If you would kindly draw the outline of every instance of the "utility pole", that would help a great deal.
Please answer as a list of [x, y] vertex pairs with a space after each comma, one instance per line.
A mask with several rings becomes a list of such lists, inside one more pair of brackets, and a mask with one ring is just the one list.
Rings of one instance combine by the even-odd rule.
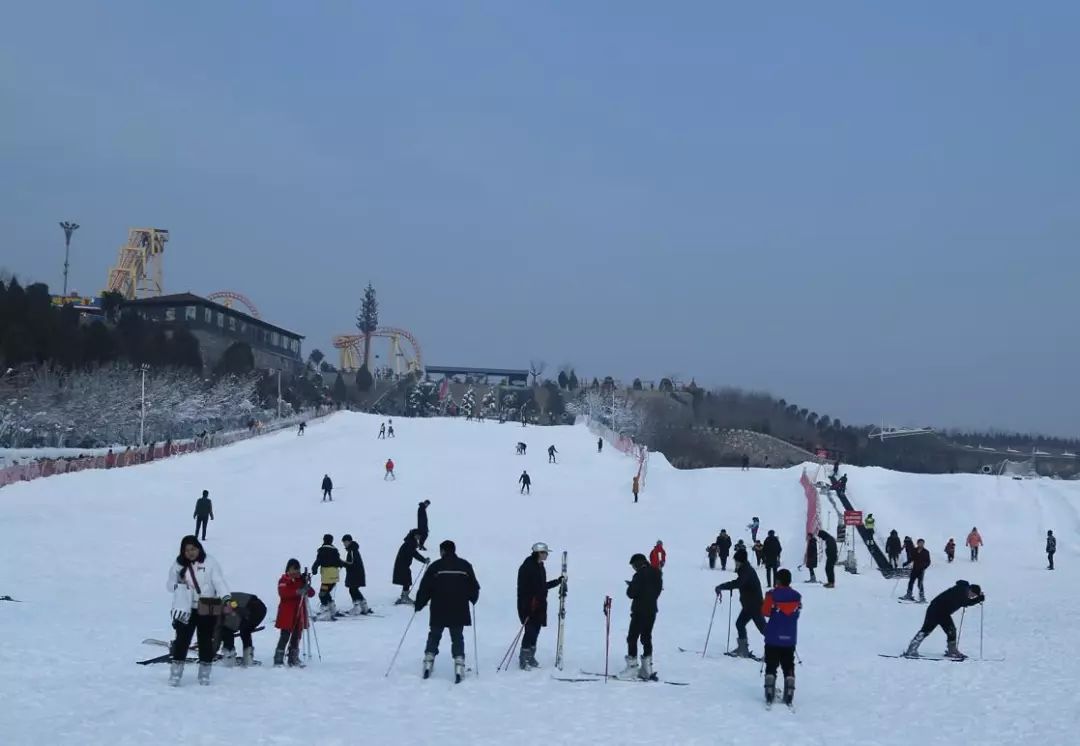
[[78, 224], [71, 221], [64, 221], [59, 223], [65, 234], [65, 252], [64, 277], [63, 296], [67, 297], [68, 287], [69, 259], [71, 237], [74, 231], [80, 227]]
[[144, 363], [140, 366], [142, 382], [141, 385], [141, 406], [140, 429], [139, 444], [141, 448], [144, 444], [145, 419], [146, 413], [146, 399], [145, 384], [146, 374], [150, 367], [149, 365]]

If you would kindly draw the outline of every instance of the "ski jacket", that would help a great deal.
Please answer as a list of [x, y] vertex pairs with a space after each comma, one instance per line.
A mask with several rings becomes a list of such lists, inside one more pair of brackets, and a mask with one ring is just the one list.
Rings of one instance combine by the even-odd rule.
[[826, 561], [836, 563], [838, 556], [838, 551], [835, 538], [823, 530], [820, 530], [817, 536], [825, 542], [825, 551]]
[[632, 492], [636, 494], [639, 490], [639, 477], [635, 476], [632, 480]]
[[394, 469], [394, 462], [391, 460], [387, 460], [386, 465], [385, 463], [385, 468], [387, 472], [392, 472]]
[[868, 515], [864, 521], [863, 525], [867, 529], [872, 532], [875, 528], [876, 522], [872, 515]]
[[480, 587], [470, 563], [453, 554], [434, 561], [425, 571], [416, 594], [415, 609], [419, 613], [430, 601], [430, 627], [459, 627], [471, 625], [470, 604], [475, 604], [478, 600]]
[[197, 499], [194, 511], [193, 518], [208, 518], [213, 519], [212, 500], [207, 497], [201, 497]]
[[267, 611], [267, 606], [258, 597], [252, 594], [241, 592], [236, 592], [231, 595], [228, 605], [232, 608], [233, 613], [222, 615], [222, 623], [226, 630], [235, 633], [241, 631], [251, 632], [264, 621]]
[[327, 474], [322, 481], [321, 489], [325, 491], [332, 490], [333, 488], [333, 484], [331, 479]]
[[631, 615], [655, 616], [658, 611], [657, 600], [662, 591], [662, 576], [659, 570], [647, 564], [636, 571], [626, 590], [627, 597], [632, 599], [631, 608]]
[[757, 572], [747, 563], [742, 563], [737, 570], [736, 578], [716, 587], [717, 594], [725, 590], [731, 591], [738, 589], [740, 593], [740, 601], [743, 608], [756, 612], [763, 602], [762, 588]]
[[174, 594], [178, 586], [185, 585], [192, 590], [192, 609], [196, 608], [200, 599], [221, 599], [231, 595], [219, 565], [212, 557], [206, 555], [203, 560], [183, 566], [173, 561], [170, 567], [167, 583], [167, 591]]
[[927, 618], [937, 615], [951, 615], [961, 608], [977, 605], [985, 599], [982, 594], [973, 599], [969, 597], [970, 585], [966, 580], [958, 580], [954, 586], [936, 596], [931, 602], [927, 611]]
[[915, 545], [913, 541], [909, 540], [905, 540], [903, 544], [903, 549], [905, 553], [907, 561], [911, 562], [915, 549]]
[[549, 582], [546, 577], [546, 569], [543, 563], [539, 562], [535, 553], [527, 557], [519, 568], [517, 582], [517, 604], [519, 620], [524, 624], [527, 619], [534, 623], [539, 622], [541, 626], [546, 626], [547, 620], [547, 594], [549, 589], [559, 586], [562, 581], [558, 578]]
[[778, 538], [774, 535], [765, 538], [762, 547], [762, 554], [767, 564], [774, 564], [778, 563], [782, 552], [782, 546]]
[[760, 526], [760, 522], [755, 520], [751, 522], [751, 523], [747, 525], [747, 528], [751, 530], [758, 530]]
[[1046, 542], [1046, 554], [1056, 553], [1056, 538], [1052, 536], [1048, 536]]
[[519, 483], [523, 485], [531, 485], [531, 478], [527, 473], [523, 473], [519, 478]]
[[912, 565], [912, 572], [921, 572], [928, 568], [931, 564], [931, 556], [929, 551], [925, 547], [921, 549], [916, 548], [912, 554], [912, 558], [903, 563], [905, 567], [910, 564]]
[[797, 624], [801, 608], [801, 594], [789, 587], [778, 587], [767, 592], [761, 607], [761, 614], [768, 619], [764, 636], [765, 645], [784, 647], [795, 647], [797, 642]]
[[418, 505], [417, 516], [417, 530], [423, 534], [427, 534], [429, 529], [427, 510], [426, 505], [422, 502]]
[[413, 560], [423, 563], [425, 559], [418, 551], [418, 544], [415, 536], [411, 533], [406, 535], [397, 553], [393, 569], [392, 583], [404, 587], [412, 585], [411, 564]]
[[706, 552], [710, 559], [715, 559], [718, 552], [717, 547], [715, 543], [707, 545]]
[[307, 628], [308, 623], [306, 603], [302, 600], [304, 596], [312, 598], [315, 594], [314, 589], [307, 585], [303, 576], [291, 577], [287, 573], [282, 575], [278, 582], [279, 606], [275, 622], [275, 628], [283, 630], [293, 630], [295, 625], [302, 629]]
[[340, 578], [340, 568], [345, 566], [341, 559], [339, 550], [331, 544], [324, 544], [318, 549], [316, 558], [311, 567], [312, 573], [319, 572], [322, 583], [328, 585], [337, 583]]
[[972, 531], [967, 537], [966, 544], [967, 546], [972, 548], [979, 547], [983, 545], [983, 541], [980, 534], [976, 531]]
[[662, 569], [666, 562], [666, 550], [659, 544], [654, 547], [650, 553], [649, 558], [650, 565], [657, 570]]
[[951, 540], [945, 545], [945, 551], [948, 556], [953, 556], [955, 553], [955, 542]]
[[804, 565], [809, 569], [816, 569], [818, 562], [817, 540], [811, 536], [807, 540], [806, 552], [804, 559]]
[[347, 550], [344, 565], [346, 569], [346, 576], [345, 585], [349, 588], [366, 587], [366, 574], [361, 554], [357, 543], [353, 542]]
[[548, 454], [550, 455], [554, 455], [558, 453], [555, 447], [554, 446], [550, 446], [548, 450]]
[[726, 557], [730, 552], [732, 543], [730, 535], [722, 533], [717, 536], [716, 543], [720, 555]]
[[902, 543], [899, 537], [896, 533], [891, 533], [886, 541], [886, 553], [891, 556], [899, 556], [902, 551]]

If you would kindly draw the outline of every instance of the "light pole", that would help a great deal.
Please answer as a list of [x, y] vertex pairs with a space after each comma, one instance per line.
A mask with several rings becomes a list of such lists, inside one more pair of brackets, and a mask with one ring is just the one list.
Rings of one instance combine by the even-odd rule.
[[80, 227], [77, 223], [70, 221], [63, 221], [59, 223], [65, 234], [65, 252], [64, 275], [64, 283], [63, 296], [67, 297], [68, 282], [69, 260], [70, 245], [71, 237], [74, 231]]
[[282, 406], [281, 383], [281, 369], [276, 369], [277, 377], [277, 416], [279, 420], [282, 415], [281, 410]]
[[146, 411], [145, 385], [146, 373], [151, 367], [145, 363], [140, 366], [141, 374], [141, 407], [140, 430], [139, 444], [141, 448], [144, 444], [145, 419]]

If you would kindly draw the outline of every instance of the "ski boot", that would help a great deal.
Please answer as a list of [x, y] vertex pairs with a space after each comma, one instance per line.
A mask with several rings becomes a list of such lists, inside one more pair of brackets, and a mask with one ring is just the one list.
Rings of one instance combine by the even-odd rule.
[[910, 591], [903, 596], [902, 596], [900, 600], [911, 601], [915, 601], [915, 600], [911, 592]]
[[395, 605], [412, 605], [415, 603], [414, 600], [410, 598], [407, 591], [403, 590], [400, 597], [394, 601]]
[[926, 603], [926, 597], [924, 592], [920, 591], [918, 602], [921, 603]]
[[288, 654], [288, 667], [304, 668], [305, 664], [301, 661], [300, 657], [299, 648], [295, 649], [291, 649]]
[[243, 653], [241, 663], [242, 667], [250, 667], [255, 664], [254, 655], [254, 650], [251, 646], [243, 649]]
[[365, 600], [359, 600], [359, 613], [362, 615], [369, 615], [373, 613], [372, 609], [369, 606]]
[[231, 650], [227, 650], [223, 651], [222, 660], [222, 665], [227, 668], [234, 668], [237, 664], [237, 658], [235, 649]]
[[520, 652], [519, 659], [519, 665], [522, 670], [531, 670], [541, 667], [535, 657], [535, 648], [527, 648], [523, 647]]
[[336, 604], [332, 599], [329, 604], [329, 608], [331, 619], [338, 615], [338, 611], [336, 607]]
[[751, 658], [754, 657], [750, 651], [748, 645], [748, 638], [737, 638], [737, 648], [731, 653], [735, 657]]
[[626, 666], [622, 671], [617, 674], [618, 678], [632, 678], [637, 676], [639, 668], [638, 660], [636, 656], [627, 656], [624, 658]]
[[918, 649], [925, 637], [925, 635], [920, 631], [910, 642], [908, 647], [903, 654], [904, 657], [908, 657], [915, 658], [919, 657]]
[[465, 675], [465, 657], [455, 657], [454, 661], [455, 683], [461, 683]]
[[185, 664], [183, 661], [172, 661], [170, 664], [170, 673], [168, 682], [171, 687], [178, 687], [180, 686]]
[[638, 678], [645, 681], [653, 680], [654, 674], [652, 667], [652, 660], [651, 656], [643, 656], [641, 659], [641, 664], [637, 673]]
[[789, 707], [792, 706], [795, 689], [795, 676], [786, 676], [784, 682], [783, 699], [783, 703]]
[[425, 653], [423, 661], [422, 678], [426, 679], [430, 678], [434, 666], [435, 654], [431, 653]]
[[273, 659], [273, 663], [274, 667], [280, 667], [284, 666], [285, 662], [285, 647], [276, 648]]
[[333, 610], [331, 604], [323, 604], [314, 618], [315, 621], [329, 621], [333, 619]]
[[766, 675], [764, 687], [765, 691], [765, 701], [767, 706], [771, 706], [775, 699], [775, 695], [776, 691], [775, 687], [776, 675]]
[[955, 660], [964, 660], [967, 656], [959, 651], [957, 642], [954, 640], [949, 640], [947, 643], [947, 649], [945, 653], [945, 657]]
[[835, 587], [835, 583], [833, 582], [825, 582], [827, 583], [823, 584], [823, 588], [830, 589], [834, 589]]
[[210, 675], [212, 664], [210, 663], [200, 662], [198, 669], [198, 683], [203, 686], [206, 686], [210, 684]]

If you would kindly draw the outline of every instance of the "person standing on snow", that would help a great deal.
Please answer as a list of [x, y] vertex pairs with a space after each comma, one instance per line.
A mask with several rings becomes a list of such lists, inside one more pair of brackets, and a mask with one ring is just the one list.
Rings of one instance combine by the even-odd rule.
[[381, 422], [377, 440], [378, 439], [385, 439], [386, 435], [386, 424]]
[[307, 599], [314, 596], [315, 592], [310, 583], [310, 575], [301, 575], [300, 564], [296, 558], [290, 558], [287, 563], [284, 573], [278, 581], [279, 606], [275, 621], [275, 627], [280, 633], [274, 656], [274, 667], [285, 665], [286, 646], [288, 646], [288, 666], [293, 667], [303, 667], [300, 658], [300, 642], [303, 631], [308, 627]]
[[736, 551], [734, 555], [736, 578], [715, 587], [715, 591], [719, 601], [724, 590], [731, 591], [737, 588], [740, 593], [740, 601], [742, 608], [736, 621], [737, 639], [737, 649], [728, 654], [738, 657], [754, 657], [748, 648], [747, 624], [752, 621], [763, 636], [766, 628], [761, 609], [763, 597], [760, 581], [754, 569], [750, 566], [745, 548]]
[[598, 437], [597, 444], [597, 453], [601, 453], [603, 448], [603, 441], [602, 437]]
[[323, 538], [323, 544], [318, 548], [316, 558], [311, 567], [311, 571], [319, 573], [321, 582], [319, 596], [321, 607], [320, 612], [316, 617], [316, 621], [332, 620], [337, 611], [332, 595], [334, 589], [340, 578], [340, 568], [344, 567], [339, 551], [333, 544], [333, 536], [327, 533]]
[[945, 547], [945, 551], [947, 558], [947, 563], [952, 563], [955, 558], [955, 551], [956, 547], [954, 539], [950, 538]]
[[429, 535], [429, 528], [427, 512], [427, 508], [431, 502], [428, 498], [418, 503], [417, 516], [417, 531], [418, 549], [426, 552], [426, 541]]
[[638, 475], [635, 475], [632, 480], [632, 492], [634, 499], [634, 503], [638, 502], [639, 491], [640, 487], [640, 480]]
[[393, 570], [392, 583], [402, 587], [401, 596], [395, 601], [395, 605], [414, 604], [414, 600], [408, 595], [413, 583], [411, 571], [411, 563], [415, 560], [426, 566], [430, 561], [418, 553], [418, 541], [415, 529], [406, 534], [396, 556]]
[[818, 562], [818, 552], [816, 538], [813, 534], [807, 534], [807, 541], [804, 559], [804, 566], [810, 571], [810, 583], [817, 583], [815, 572]]
[[1056, 540], [1051, 529], [1047, 531], [1046, 548], [1046, 552], [1048, 559], [1048, 570], [1054, 570], [1054, 555], [1056, 552]]
[[527, 472], [524, 469], [518, 481], [521, 486], [520, 494], [531, 494], [531, 479]]
[[327, 473], [322, 480], [321, 486], [323, 493], [322, 501], [333, 500], [332, 496], [333, 482]]
[[759, 529], [760, 523], [758, 516], [753, 516], [751, 523], [746, 527], [750, 530], [753, 542], [757, 542], [757, 534]]
[[557, 453], [558, 453], [554, 445], [550, 445], [547, 451], [549, 459], [549, 463], [556, 463], [556, 459], [555, 457]]
[[835, 574], [834, 570], [838, 557], [838, 552], [836, 539], [823, 529], [818, 531], [818, 537], [824, 541], [825, 545], [825, 563], [826, 583], [822, 586], [825, 588], [835, 588]]
[[766, 593], [761, 609], [762, 615], [768, 619], [764, 635], [765, 683], [765, 699], [770, 706], [775, 698], [775, 686], [777, 667], [781, 668], [784, 675], [783, 703], [790, 706], [793, 701], [795, 686], [795, 649], [797, 641], [797, 625], [801, 610], [801, 595], [790, 587], [792, 578], [789, 570], [781, 569], [776, 572], [777, 586]]
[[305, 433], [306, 427], [306, 422], [302, 421], [299, 423], [297, 435], [302, 437]]
[[782, 551], [782, 546], [778, 538], [773, 530], [769, 530], [766, 538], [762, 546], [762, 556], [766, 570], [766, 584], [769, 588], [773, 586], [773, 578], [780, 565], [780, 559]]
[[967, 537], [966, 544], [970, 549], [971, 553], [971, 562], [978, 561], [979, 548], [983, 545], [983, 541], [976, 527], [974, 527]]
[[353, 615], [366, 615], [372, 613], [360, 589], [366, 586], [366, 574], [358, 543], [347, 533], [341, 538], [346, 549], [346, 555], [344, 563], [346, 571], [345, 585], [349, 592], [353, 605], [348, 614]]
[[205, 541], [208, 521], [214, 519], [212, 503], [208, 490], [202, 490], [202, 496], [197, 500], [194, 511], [193, 516], [196, 522], [195, 535], [198, 538], [201, 528], [201, 539]]
[[396, 438], [395, 432], [392, 420], [391, 418], [388, 422], [387, 438]]
[[717, 547], [715, 543], [713, 543], [707, 546], [706, 551], [709, 567], [710, 570], [714, 570], [716, 565], [717, 555]]
[[657, 570], [663, 570], [666, 563], [666, 550], [664, 549], [662, 541], [658, 539], [650, 553], [649, 558], [649, 562], [652, 567]]
[[755, 556], [756, 566], [761, 566], [763, 562], [763, 552], [764, 546], [761, 541], [755, 541], [751, 548]]
[[[627, 581], [626, 596], [632, 600], [630, 622], [627, 638], [626, 668], [618, 675], [622, 678], [627, 678], [635, 675], [640, 679], [648, 681], [654, 678], [652, 663], [652, 634], [658, 611], [657, 600], [662, 591], [662, 578], [660, 572], [648, 562], [643, 554], [637, 553], [630, 558], [630, 564], [634, 569], [635, 573], [631, 581]], [[639, 667], [637, 656], [637, 645], [640, 638], [642, 648], [642, 659]]]
[[519, 621], [524, 625], [519, 660], [519, 666], [523, 671], [540, 667], [535, 655], [538, 636], [541, 628], [547, 626], [547, 590], [557, 587], [566, 581], [565, 575], [548, 582], [544, 563], [549, 555], [549, 548], [544, 542], [538, 542], [532, 546], [532, 553], [524, 560], [519, 568], [517, 579], [517, 606]]
[[890, 533], [886, 541], [886, 553], [890, 563], [893, 568], [899, 568], [899, 557], [902, 551], [902, 544], [900, 539], [896, 530], [894, 528]]
[[919, 539], [911, 560], [904, 563], [904, 567], [912, 564], [912, 569], [910, 573], [907, 592], [903, 599], [913, 601], [912, 591], [916, 582], [918, 582], [920, 596], [918, 602], [925, 602], [924, 581], [925, 572], [931, 563], [931, 555], [925, 547], [924, 539]]
[[986, 599], [979, 585], [971, 584], [964, 580], [958, 580], [953, 587], [942, 592], [932, 600], [927, 610], [922, 627], [912, 640], [903, 655], [907, 657], [919, 657], [918, 649], [922, 641], [939, 625], [947, 636], [947, 646], [946, 657], [961, 660], [965, 657], [958, 649], [956, 628], [951, 615], [960, 609], [982, 603]]
[[199, 661], [198, 680], [201, 685], [208, 685], [216, 646], [214, 635], [221, 615], [232, 611], [228, 605], [231, 595], [219, 564], [207, 554], [198, 539], [191, 534], [182, 538], [179, 554], [170, 565], [166, 589], [173, 594], [172, 616], [175, 635], [171, 648], [172, 657], [169, 680], [170, 686], [179, 686], [192, 637], [197, 636]]
[[456, 555], [456, 547], [453, 541], [445, 540], [439, 544], [440, 558], [429, 565], [420, 582], [414, 606], [416, 613], [420, 612], [430, 602], [431, 606], [429, 628], [423, 663], [423, 679], [430, 678], [444, 629], [449, 629], [451, 641], [451, 651], [454, 663], [455, 683], [460, 683], [465, 674], [465, 645], [463, 633], [464, 627], [472, 625], [469, 605], [478, 602], [480, 587], [470, 563]]
[[721, 529], [716, 541], [717, 548], [722, 570], [726, 571], [726, 566], [731, 549], [732, 544], [731, 537], [727, 534], [726, 529]]
[[869, 544], [874, 542], [874, 530], [875, 532], [876, 521], [872, 513], [868, 513], [863, 522], [864, 528], [868, 531], [869, 537], [866, 542]]
[[914, 542], [910, 536], [905, 536], [903, 543], [903, 547], [905, 555], [905, 564], [910, 563], [913, 558], [915, 550], [915, 546]]
[[395, 465], [392, 459], [388, 459], [385, 464], [385, 468], [384, 481], [390, 480], [392, 481], [396, 481], [396, 476], [394, 471]]

